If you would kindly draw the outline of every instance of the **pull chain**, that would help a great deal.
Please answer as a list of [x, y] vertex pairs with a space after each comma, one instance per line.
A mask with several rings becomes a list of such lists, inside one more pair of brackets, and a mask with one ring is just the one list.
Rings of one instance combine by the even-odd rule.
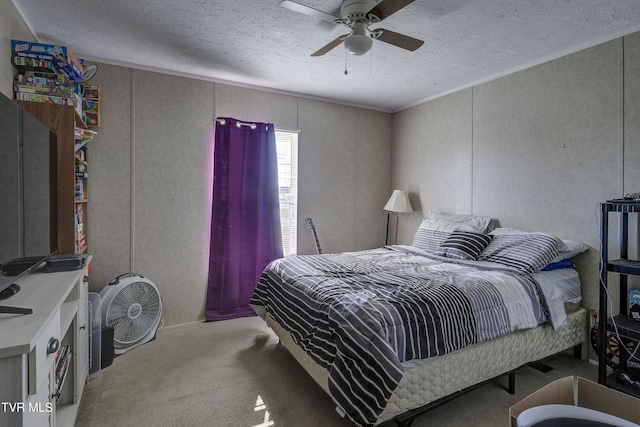
[[347, 67], [348, 59], [348, 52], [345, 46], [345, 67], [344, 74], [347, 75], [348, 75]]

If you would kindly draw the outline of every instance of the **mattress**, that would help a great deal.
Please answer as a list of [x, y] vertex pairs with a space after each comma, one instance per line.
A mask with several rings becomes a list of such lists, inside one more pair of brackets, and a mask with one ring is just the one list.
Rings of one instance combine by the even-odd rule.
[[[318, 256], [298, 256], [274, 261], [264, 271], [251, 300], [255, 310], [269, 312], [267, 320], [290, 351], [332, 397], [340, 412], [344, 410], [355, 423], [370, 425], [392, 418], [396, 415], [510, 371], [520, 366], [581, 343], [584, 338], [586, 316], [583, 309], [568, 315], [564, 307], [579, 304], [580, 284], [576, 271], [570, 269], [527, 274], [505, 270], [504, 266], [453, 261], [435, 257], [410, 248], [382, 249]], [[438, 366], [423, 380], [423, 366]], [[414, 383], [420, 384], [420, 393], [411, 388]]]
[[[406, 370], [397, 387], [377, 421], [376, 425], [393, 418], [408, 411], [425, 405], [474, 385], [509, 372], [519, 367], [581, 344], [585, 340], [586, 320], [586, 310], [578, 307], [572, 312], [567, 314], [567, 323], [556, 331], [548, 323], [531, 329], [522, 330], [481, 343], [441, 356], [433, 358]], [[265, 319], [283, 344], [298, 362], [321, 387], [329, 394], [328, 380], [329, 372], [319, 365], [294, 342], [290, 335], [267, 313]], [[336, 408], [339, 414], [343, 414], [342, 408]]]

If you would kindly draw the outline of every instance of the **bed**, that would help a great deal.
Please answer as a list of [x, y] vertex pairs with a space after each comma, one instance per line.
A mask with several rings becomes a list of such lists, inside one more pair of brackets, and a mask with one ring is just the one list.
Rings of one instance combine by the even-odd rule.
[[569, 259], [586, 248], [544, 233], [530, 233], [507, 229], [489, 230], [489, 225], [475, 217], [461, 216], [442, 218], [431, 215], [422, 222], [411, 245], [393, 245], [366, 251], [319, 255], [303, 255], [283, 258], [270, 263], [261, 276], [251, 301], [252, 305], [279, 337], [281, 342], [319, 385], [333, 398], [337, 411], [359, 425], [375, 425], [394, 418], [399, 424], [408, 425], [428, 405], [508, 373], [512, 384], [514, 370], [523, 365], [581, 344], [585, 338], [586, 312], [580, 306], [580, 280]]

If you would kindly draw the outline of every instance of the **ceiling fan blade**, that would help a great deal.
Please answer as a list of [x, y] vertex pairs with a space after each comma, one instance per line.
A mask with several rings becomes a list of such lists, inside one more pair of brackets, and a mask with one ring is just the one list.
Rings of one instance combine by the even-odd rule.
[[290, 10], [304, 14], [319, 19], [328, 21], [332, 23], [340, 17], [330, 14], [301, 4], [293, 1], [288, 0], [284, 0], [279, 3], [280, 6]]
[[348, 34], [347, 35], [343, 35], [335, 39], [311, 55], [312, 57], [321, 56], [325, 54], [342, 43]]
[[368, 14], [372, 14], [376, 16], [381, 20], [385, 19], [394, 13], [405, 7], [413, 2], [415, 0], [383, 0], [374, 7], [374, 8], [369, 11]]
[[414, 51], [423, 45], [424, 41], [408, 36], [388, 30], [384, 29], [376, 29], [376, 31], [382, 31], [380, 35], [376, 37], [378, 41], [379, 40], [393, 45], [410, 51]]

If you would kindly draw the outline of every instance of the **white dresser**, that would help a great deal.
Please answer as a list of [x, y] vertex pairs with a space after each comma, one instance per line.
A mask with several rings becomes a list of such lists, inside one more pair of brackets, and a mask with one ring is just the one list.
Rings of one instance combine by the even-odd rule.
[[[34, 313], [25, 315], [9, 314], [0, 314], [0, 427], [26, 426], [30, 427], [49, 426], [70, 427], [74, 425], [83, 391], [88, 375], [88, 272], [91, 256], [83, 269], [65, 272], [47, 273], [39, 269], [18, 280], [21, 290], [15, 295], [0, 302], [4, 306], [31, 308]], [[57, 339], [60, 350], [51, 352], [50, 342], [54, 346]]]

